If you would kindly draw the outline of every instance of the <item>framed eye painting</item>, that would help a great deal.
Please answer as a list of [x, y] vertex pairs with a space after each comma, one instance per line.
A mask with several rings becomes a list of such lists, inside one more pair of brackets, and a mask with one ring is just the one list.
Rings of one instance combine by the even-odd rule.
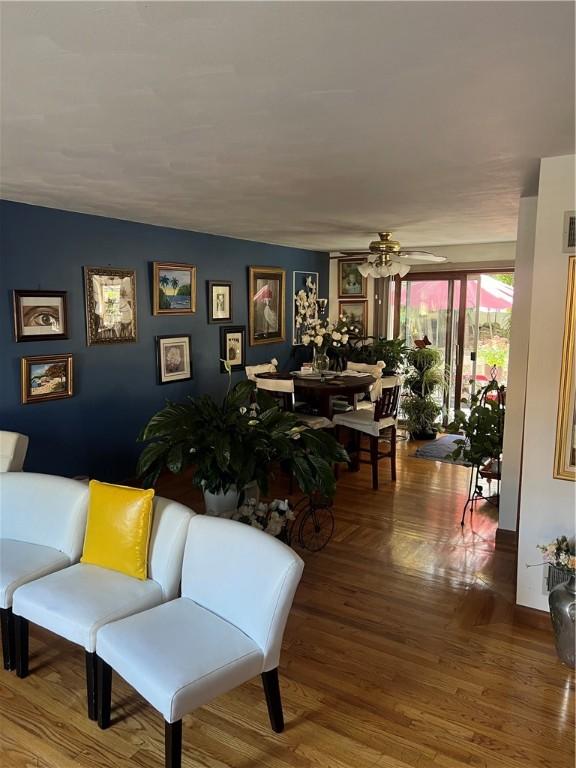
[[207, 281], [208, 305], [208, 323], [232, 322], [232, 283], [228, 281]]
[[220, 369], [221, 373], [226, 372], [226, 368], [225, 363], [228, 363], [232, 371], [237, 370], [243, 370], [245, 367], [245, 346], [246, 330], [245, 326], [229, 326], [220, 328], [220, 356], [221, 360]]
[[167, 263], [153, 262], [152, 300], [154, 315], [189, 315], [196, 313], [196, 266], [180, 263]]
[[171, 382], [188, 380], [192, 379], [191, 346], [191, 339], [190, 335], [182, 335], [178, 336], [170, 335], [156, 336], [156, 342], [158, 377], [158, 384], [166, 384]]
[[71, 354], [53, 355], [26, 357], [21, 358], [21, 404], [27, 404], [72, 397], [73, 393], [73, 370]]
[[254, 345], [281, 342], [285, 340], [285, 270], [273, 267], [251, 267], [249, 269], [249, 317], [250, 345]]
[[14, 329], [16, 342], [68, 339], [67, 300], [67, 295], [65, 291], [13, 290]]
[[125, 343], [135, 342], [137, 333], [136, 300], [136, 279], [134, 270], [92, 267], [84, 267], [87, 334], [87, 342], [89, 346], [100, 344]]

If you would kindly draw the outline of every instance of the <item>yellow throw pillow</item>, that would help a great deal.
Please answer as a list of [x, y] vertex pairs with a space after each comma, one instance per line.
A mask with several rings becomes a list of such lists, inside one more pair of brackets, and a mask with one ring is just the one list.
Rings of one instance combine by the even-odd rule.
[[152, 520], [154, 489], [143, 490], [91, 480], [89, 484], [90, 492], [87, 525], [81, 562], [115, 570], [141, 580], [147, 579], [148, 550]]

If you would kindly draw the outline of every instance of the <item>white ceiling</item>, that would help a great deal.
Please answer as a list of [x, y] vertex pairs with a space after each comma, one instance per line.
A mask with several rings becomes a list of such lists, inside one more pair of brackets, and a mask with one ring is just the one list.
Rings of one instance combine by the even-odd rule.
[[379, 228], [391, 228], [405, 245], [489, 242], [515, 239], [519, 195], [536, 192], [539, 157], [574, 153], [574, 7], [571, 2], [195, 3], [4, 3], [2, 10], [2, 197], [13, 200], [271, 242], [330, 250], [363, 247]]

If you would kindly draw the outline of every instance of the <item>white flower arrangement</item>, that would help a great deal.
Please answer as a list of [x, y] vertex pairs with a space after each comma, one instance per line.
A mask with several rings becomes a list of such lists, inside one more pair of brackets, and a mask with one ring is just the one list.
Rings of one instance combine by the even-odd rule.
[[334, 323], [328, 320], [312, 320], [308, 325], [307, 332], [303, 334], [301, 341], [305, 345], [314, 345], [320, 352], [325, 352], [328, 347], [333, 347], [337, 348], [347, 344], [351, 335], [358, 335], [360, 331], [358, 327], [351, 325], [341, 316], [338, 321]]
[[287, 500], [276, 499], [268, 504], [262, 502], [257, 503], [255, 498], [248, 499], [233, 515], [231, 519], [247, 524], [273, 536], [279, 536], [285, 529], [289, 521], [293, 521], [295, 516], [293, 511], [290, 507]]

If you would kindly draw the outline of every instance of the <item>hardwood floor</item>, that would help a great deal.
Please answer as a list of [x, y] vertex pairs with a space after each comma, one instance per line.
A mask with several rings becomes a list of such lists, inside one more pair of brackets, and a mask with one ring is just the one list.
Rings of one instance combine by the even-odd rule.
[[[286, 729], [280, 736], [271, 732], [259, 678], [185, 718], [183, 766], [187, 768], [430, 768], [472, 766], [480, 768], [573, 768], [574, 675], [556, 660], [551, 633], [515, 623], [513, 605], [515, 551], [494, 548], [495, 521], [492, 507], [481, 508], [462, 533], [459, 522], [468, 476], [465, 468], [411, 458], [414, 445], [399, 445], [398, 481], [392, 486], [386, 461], [381, 462], [379, 491], [371, 491], [370, 468], [363, 465], [359, 473], [341, 472], [335, 506], [336, 524], [334, 538], [322, 553], [303, 553], [306, 566], [286, 633], [280, 670]], [[112, 727], [104, 733], [85, 717], [84, 650], [36, 628], [31, 628], [31, 674], [25, 681], [1, 671], [2, 740], [0, 764], [3, 768], [142, 767], [163, 767], [163, 719], [115, 675], [113, 681]], [[169, 478], [158, 491], [200, 509], [201, 502], [186, 478]]]

